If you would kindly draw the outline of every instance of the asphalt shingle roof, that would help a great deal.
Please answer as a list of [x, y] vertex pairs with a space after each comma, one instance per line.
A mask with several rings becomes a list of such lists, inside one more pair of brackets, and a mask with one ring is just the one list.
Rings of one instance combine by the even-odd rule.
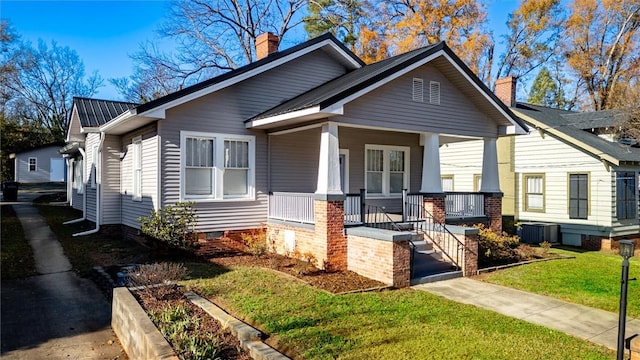
[[[613, 125], [616, 121], [616, 115], [620, 112], [613, 110], [579, 113], [523, 103], [517, 103], [516, 110], [542, 123], [546, 126], [543, 130], [552, 128], [560, 132], [570, 138], [594, 148], [622, 162], [640, 162], [640, 148], [624, 145], [617, 142], [612, 142], [602, 138], [597, 135], [585, 130], [597, 127], [605, 127]], [[603, 124], [611, 124], [611, 125], [597, 126]]]
[[77, 109], [80, 122], [83, 127], [98, 127], [106, 123], [121, 114], [130, 109], [135, 108], [139, 104], [134, 103], [105, 100], [85, 98], [78, 97], [74, 97], [73, 101]]

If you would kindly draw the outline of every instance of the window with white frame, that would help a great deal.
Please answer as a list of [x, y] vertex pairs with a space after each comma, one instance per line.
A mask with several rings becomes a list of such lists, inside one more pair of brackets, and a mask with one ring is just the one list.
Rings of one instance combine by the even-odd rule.
[[569, 217], [572, 219], [588, 219], [589, 207], [589, 174], [585, 173], [577, 174], [569, 174]]
[[365, 145], [365, 174], [366, 178], [367, 194], [371, 196], [383, 196], [400, 195], [403, 189], [408, 188], [409, 182], [409, 147], [374, 145]]
[[142, 140], [141, 136], [137, 136], [132, 139], [132, 143], [133, 151], [132, 172], [133, 192], [132, 199], [136, 201], [142, 201]]
[[255, 178], [255, 137], [251, 136], [190, 132], [181, 132], [182, 182], [182, 195], [184, 199], [222, 200], [233, 199], [250, 199], [254, 198]]
[[94, 145], [92, 149], [92, 165], [93, 163], [91, 170], [91, 188], [96, 188], [97, 179], [98, 173], [98, 163], [99, 165], [98, 156], [98, 145]]
[[544, 198], [544, 174], [525, 174], [524, 177], [524, 203], [525, 211], [544, 212], [544, 207], [545, 203]]
[[33, 172], [37, 170], [37, 158], [33, 157], [30, 157], [28, 160], [28, 170], [29, 172]]
[[441, 177], [441, 181], [442, 191], [447, 192], [452, 192], [454, 189], [454, 176], [452, 175], [442, 175]]

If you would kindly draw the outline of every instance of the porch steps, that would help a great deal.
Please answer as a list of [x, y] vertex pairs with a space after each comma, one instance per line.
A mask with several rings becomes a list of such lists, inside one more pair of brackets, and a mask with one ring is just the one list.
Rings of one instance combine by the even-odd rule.
[[441, 251], [434, 249], [433, 243], [429, 241], [425, 241], [421, 234], [418, 234], [411, 240], [415, 246], [413, 256], [413, 267], [411, 284], [415, 284], [445, 280], [455, 277], [462, 276], [460, 271], [456, 271], [456, 267], [450, 262], [445, 260]]

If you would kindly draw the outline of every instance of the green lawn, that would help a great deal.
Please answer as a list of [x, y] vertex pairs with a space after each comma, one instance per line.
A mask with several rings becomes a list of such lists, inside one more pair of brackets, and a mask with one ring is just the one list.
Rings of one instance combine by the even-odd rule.
[[614, 354], [606, 349], [549, 329], [471, 306], [449, 301], [427, 293], [408, 289], [334, 296], [270, 271], [246, 267], [223, 269], [207, 264], [188, 264], [192, 274], [192, 280], [185, 281], [185, 285], [211, 298], [239, 317], [255, 325], [271, 336], [269, 340], [297, 358], [314, 359], [566, 359], [612, 359]]
[[[574, 259], [546, 261], [501, 270], [482, 276], [483, 280], [493, 283], [545, 295], [572, 302], [613, 312], [618, 312], [619, 303], [622, 259], [619, 255], [603, 252], [581, 252], [557, 249], [551, 251], [564, 255], [574, 256]], [[628, 288], [628, 315], [640, 319], [640, 281], [630, 281]], [[640, 260], [637, 256], [630, 259], [630, 267], [629, 278], [640, 278]]]
[[0, 208], [1, 214], [0, 235], [1, 239], [0, 254], [1, 255], [0, 262], [1, 267], [0, 270], [2, 280], [16, 279], [31, 276], [36, 274], [35, 265], [32, 250], [25, 238], [21, 224], [15, 213], [11, 205], [2, 205]]

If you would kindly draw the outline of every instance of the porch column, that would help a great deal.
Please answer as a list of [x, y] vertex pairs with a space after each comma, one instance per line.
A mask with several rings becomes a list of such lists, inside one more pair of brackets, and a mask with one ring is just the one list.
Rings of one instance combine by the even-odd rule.
[[316, 257], [320, 266], [324, 265], [325, 269], [329, 271], [346, 270], [347, 266], [347, 239], [344, 233], [344, 194], [341, 189], [339, 157], [339, 146], [338, 127], [336, 123], [330, 122], [323, 125], [322, 130], [319, 159], [317, 188], [315, 193], [314, 208], [315, 223], [314, 230], [314, 239], [326, 252]]
[[483, 160], [482, 169], [482, 176], [480, 193], [481, 192], [500, 193], [499, 177], [498, 168], [497, 151], [496, 138], [484, 138]]
[[439, 135], [432, 133], [421, 133], [421, 143], [423, 146], [423, 161], [422, 172], [421, 193], [442, 193], [441, 174], [440, 168], [439, 147]]
[[484, 210], [489, 222], [489, 227], [495, 232], [502, 233], [502, 200], [503, 194], [500, 189], [498, 167], [496, 138], [485, 138], [484, 141], [482, 175], [482, 180], [480, 192], [484, 193]]
[[420, 192], [423, 194], [424, 208], [427, 212], [433, 216], [433, 220], [437, 223], [444, 224], [446, 216], [445, 201], [445, 195], [442, 189], [439, 150], [439, 135], [434, 133], [422, 133], [420, 137], [420, 141], [423, 146], [423, 156], [422, 179]]

